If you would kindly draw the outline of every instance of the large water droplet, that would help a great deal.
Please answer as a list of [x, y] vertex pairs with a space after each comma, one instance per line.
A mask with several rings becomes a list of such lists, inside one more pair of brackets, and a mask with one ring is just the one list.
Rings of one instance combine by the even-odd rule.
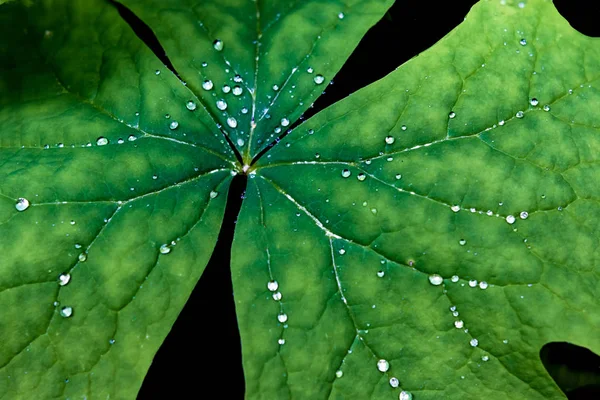
[[274, 292], [272, 296], [275, 301], [280, 301], [282, 298], [282, 293], [280, 292]]
[[539, 102], [536, 98], [532, 98], [530, 101], [530, 103], [532, 106], [536, 106], [540, 103]]
[[460, 211], [460, 206], [456, 205], [452, 206], [451, 205], [451, 209], [453, 212], [457, 212]]
[[506, 222], [509, 224], [514, 224], [514, 223], [516, 219], [513, 215], [508, 215], [506, 218]]
[[167, 245], [169, 244], [164, 244], [160, 246], [159, 251], [162, 254], [169, 254], [171, 252], [171, 248]]
[[390, 145], [394, 143], [395, 140], [393, 136], [386, 136], [385, 141], [386, 144], [390, 144]]
[[470, 340], [470, 345], [473, 347], [477, 347], [479, 342], [478, 341], [478, 340], [474, 338]]
[[462, 320], [458, 320], [454, 322], [455, 327], [458, 329], [462, 329], [464, 326], [464, 322]]
[[283, 127], [287, 127], [290, 123], [289, 119], [285, 118], [282, 118], [281, 120], [281, 124]]
[[237, 126], [237, 120], [233, 117], [229, 117], [228, 119], [227, 117], [227, 122], [228, 126], [232, 128], [236, 128]]
[[527, 219], [529, 215], [527, 211], [522, 211], [520, 214], [520, 218], [523, 219]]
[[197, 106], [195, 102], [191, 101], [188, 101], [186, 104], [186, 108], [191, 111], [192, 111], [196, 110]]
[[451, 111], [448, 116], [451, 120], [452, 119], [456, 117], [456, 113], [452, 111]]
[[267, 284], [267, 288], [272, 292], [273, 292], [277, 291], [279, 286], [277, 281], [273, 280], [274, 281], [269, 281]]
[[69, 273], [64, 273], [59, 276], [58, 281], [60, 286], [64, 286], [68, 284], [70, 281], [71, 277]]
[[410, 392], [406, 391], [402, 391], [399, 395], [399, 400], [412, 400], [413, 398], [412, 394]]
[[218, 197], [219, 193], [216, 191], [211, 191], [209, 195], [210, 198], [213, 199], [217, 197]]
[[98, 146], [103, 146], [108, 144], [109, 142], [107, 138], [103, 137], [99, 137], [96, 142]]
[[386, 372], [388, 371], [390, 366], [388, 361], [384, 359], [380, 359], [377, 363], [377, 369], [381, 372]]
[[466, 240], [464, 239], [460, 239], [459, 242], [460, 245], [462, 246], [466, 245]]
[[336, 377], [338, 378], [342, 378], [343, 376], [343, 371], [339, 370], [337, 371], [336, 372]]
[[231, 87], [228, 85], [224, 85], [222, 88], [223, 93], [227, 94], [228, 93], [231, 91]]
[[351, 171], [349, 169], [346, 169], [342, 170], [341, 174], [343, 178], [347, 178], [351, 176]]
[[205, 80], [202, 84], [203, 89], [208, 91], [213, 89], [213, 82], [210, 80]]
[[357, 179], [360, 181], [364, 181], [366, 178], [367, 177], [365, 173], [360, 173], [357, 175]]
[[458, 282], [459, 281], [459, 277], [458, 275], [454, 275], [451, 277], [451, 281], [454, 283]]
[[227, 102], [223, 99], [219, 99], [221, 100], [217, 100], [216, 103], [217, 108], [222, 111], [226, 110], [228, 106]]
[[377, 272], [377, 276], [381, 278], [384, 277], [385, 273], [385, 272], [381, 270]]
[[71, 317], [73, 313], [73, 308], [68, 306], [65, 306], [60, 309], [59, 313], [62, 317], [67, 318]]
[[325, 78], [321, 75], [319, 74], [314, 77], [314, 82], [318, 85], [322, 84], [325, 80]]
[[519, 111], [516, 113], [516, 117], [519, 118], [523, 118], [524, 114], [524, 112], [523, 111]]
[[83, 253], [79, 254], [78, 258], [79, 262], [85, 262], [87, 259], [87, 255], [86, 253]]
[[430, 283], [435, 286], [441, 285], [443, 283], [443, 279], [440, 275], [436, 274], [431, 274], [433, 275], [429, 275], [428, 280], [429, 278]]
[[233, 87], [232, 92], [235, 96], [239, 96], [243, 93], [243, 89], [239, 86], [237, 85]]
[[479, 283], [479, 287], [484, 290], [488, 288], [488, 286], [489, 286], [487, 282], [483, 281], [482, 281]]
[[343, 12], [341, 12], [338, 14], [338, 18], [340, 19], [343, 19], [345, 16]]
[[469, 286], [473, 288], [477, 286], [478, 282], [477, 280], [471, 280], [468, 282]]
[[399, 386], [399, 381], [396, 377], [392, 377], [391, 379], [390, 377], [389, 383], [391, 387], [396, 388]]
[[279, 314], [277, 318], [280, 323], [285, 323], [288, 319], [287, 315], [284, 313], [280, 313], [282, 314]]
[[179, 125], [180, 124], [176, 121], [172, 121], [169, 126], [170, 129], [173, 130], [177, 129]]
[[224, 47], [224, 44], [222, 40], [217, 39], [217, 40], [214, 41], [213, 44], [214, 49], [218, 51], [222, 51]]
[[19, 198], [16, 203], [15, 206], [16, 210], [20, 212], [24, 211], [29, 208], [30, 204], [30, 202], [25, 198]]

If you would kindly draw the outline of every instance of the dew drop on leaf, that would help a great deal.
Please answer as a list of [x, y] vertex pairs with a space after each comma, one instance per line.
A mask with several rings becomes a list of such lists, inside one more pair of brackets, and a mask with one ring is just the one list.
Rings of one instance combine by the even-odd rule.
[[128, 138], [128, 142], [129, 141], [131, 142], [136, 140], [137, 139], [136, 136], [132, 135], [131, 134]]
[[336, 373], [336, 377], [338, 378], [342, 378], [343, 376], [343, 371], [339, 370], [337, 370]]
[[480, 289], [484, 290], [488, 288], [488, 286], [489, 286], [487, 282], [483, 281], [479, 282], [479, 285]]
[[67, 318], [71, 317], [73, 313], [73, 308], [68, 306], [65, 306], [60, 309], [59, 313], [62, 317]]
[[278, 340], [278, 344], [281, 345], [285, 344], [285, 339], [281, 338]]
[[519, 216], [520, 216], [520, 218], [524, 220], [525, 219], [527, 219], [529, 215], [527, 211], [522, 211]]
[[536, 106], [540, 103], [539, 102], [536, 98], [532, 98], [530, 101], [530, 103], [532, 106]]
[[470, 280], [468, 284], [469, 284], [469, 286], [473, 288], [477, 286], [478, 282], [477, 280]]
[[219, 193], [216, 191], [211, 191], [209, 195], [210, 198], [213, 199], [217, 197]]
[[272, 296], [275, 301], [280, 301], [282, 298], [282, 293], [280, 292], [274, 292]]
[[441, 285], [443, 282], [443, 278], [438, 274], [433, 274], [428, 277], [430, 283], [435, 286]]
[[231, 91], [231, 87], [228, 85], [224, 85], [222, 88], [222, 92], [226, 94], [230, 92]]
[[186, 108], [191, 111], [192, 111], [196, 110], [197, 106], [195, 102], [191, 101], [188, 101], [186, 104]]
[[319, 74], [314, 77], [314, 82], [318, 85], [322, 84], [325, 80], [325, 78], [321, 75]]
[[385, 272], [381, 270], [377, 272], [377, 276], [380, 278], [384, 277], [385, 273]]
[[58, 279], [58, 282], [60, 286], [64, 286], [68, 284], [69, 283], [71, 278], [70, 274], [66, 273], [64, 273], [60, 275]]
[[474, 338], [470, 340], [470, 345], [473, 347], [477, 347], [479, 343], [477, 339]]
[[399, 400], [412, 400], [413, 398], [412, 394], [410, 392], [406, 391], [402, 391], [399, 396]]
[[377, 369], [381, 372], [387, 372], [389, 369], [389, 363], [388, 361], [384, 359], [380, 359], [377, 363]]
[[452, 119], [456, 117], [456, 113], [452, 111], [451, 111], [448, 116], [451, 120]]
[[203, 89], [208, 91], [213, 89], [213, 82], [210, 80], [205, 80], [202, 84]]
[[273, 280], [274, 281], [269, 281], [267, 284], [267, 288], [272, 292], [273, 292], [277, 291], [278, 287], [279, 287], [278, 282]]
[[99, 137], [96, 142], [98, 146], [103, 146], [108, 144], [109, 142], [107, 138], [103, 137]]
[[506, 218], [506, 222], [509, 224], [513, 224], [515, 222], [516, 218], [512, 215], [508, 215]]
[[30, 202], [25, 198], [19, 198], [16, 203], [15, 206], [16, 210], [20, 212], [24, 211], [29, 208], [30, 204]]
[[366, 178], [366, 174], [364, 173], [360, 173], [357, 175], [357, 179], [360, 181], [364, 181]]
[[233, 87], [232, 91], [233, 95], [238, 96], [239, 96], [243, 93], [243, 89], [239, 86], [237, 85]]
[[482, 361], [487, 362], [489, 360], [489, 356], [485, 355], [481, 357]]
[[281, 121], [281, 125], [284, 127], [288, 126], [290, 123], [289, 119], [285, 118], [282, 118]]
[[463, 246], [466, 244], [466, 240], [464, 239], [460, 239], [459, 242], [460, 245]]
[[228, 106], [227, 102], [223, 99], [219, 99], [221, 100], [217, 100], [216, 103], [217, 108], [222, 111], [226, 110]]
[[236, 128], [237, 126], [237, 120], [233, 117], [229, 117], [228, 119], [227, 117], [227, 122], [228, 126], [232, 128]]
[[351, 176], [351, 171], [347, 169], [343, 169], [345, 170], [342, 170], [341, 174], [343, 178], [347, 178]]
[[214, 49], [218, 51], [222, 51], [224, 47], [224, 44], [222, 40], [217, 39], [217, 40], [214, 41], [213, 44]]
[[386, 144], [393, 144], [395, 140], [393, 136], [386, 136], [385, 141]]
[[170, 129], [173, 130], [177, 129], [179, 125], [180, 124], [176, 121], [172, 121], [169, 126]]
[[166, 244], [164, 244], [160, 246], [159, 251], [162, 254], [169, 254], [171, 252], [171, 248]]
[[547, 112], [551, 110], [551, 107], [548, 105], [544, 105], [543, 108], [543, 110]]
[[345, 16], [343, 12], [341, 12], [338, 14], [338, 18], [340, 19], [343, 19]]
[[390, 377], [389, 383], [391, 387], [396, 388], [399, 386], [399, 381], [396, 377], [392, 377], [391, 379]]
[[523, 46], [527, 45], [527, 40], [524, 38], [523, 38], [518, 42]]
[[280, 323], [285, 323], [288, 319], [287, 315], [284, 313], [280, 313], [282, 314], [279, 314], [277, 318]]
[[462, 320], [458, 320], [454, 322], [455, 327], [458, 329], [462, 329], [464, 326], [464, 322]]
[[460, 206], [456, 205], [455, 205], [451, 207], [451, 209], [453, 212], [457, 212], [460, 211]]
[[83, 253], [79, 254], [78, 258], [79, 262], [85, 262], [87, 259], [87, 255], [86, 253]]
[[523, 111], [519, 111], [516, 113], [516, 117], [519, 118], [523, 118], [524, 114], [524, 112]]

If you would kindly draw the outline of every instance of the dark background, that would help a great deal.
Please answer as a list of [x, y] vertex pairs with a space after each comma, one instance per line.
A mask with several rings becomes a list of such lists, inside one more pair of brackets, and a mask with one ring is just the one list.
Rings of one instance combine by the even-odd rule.
[[[172, 399], [211, 399], [216, 397], [231, 400], [243, 399], [244, 387], [240, 342], [236, 321], [229, 266], [231, 245], [236, 218], [239, 211], [246, 178], [239, 175], [234, 181], [228, 201], [226, 216], [214, 254], [188, 302], [155, 358], [137, 400]], [[475, 1], [415, 1], [397, 0], [386, 16], [366, 35], [326, 92], [305, 115], [306, 118], [387, 74], [411, 58], [430, 47], [461, 22]], [[545, 345], [540, 355], [550, 373], [571, 399], [600, 399], [600, 358], [587, 350], [563, 343]], [[557, 8], [573, 27], [590, 36], [600, 36], [600, 5], [598, 1], [554, 0]], [[166, 64], [170, 65], [152, 32], [125, 8], [119, 6], [122, 15], [140, 36]]]

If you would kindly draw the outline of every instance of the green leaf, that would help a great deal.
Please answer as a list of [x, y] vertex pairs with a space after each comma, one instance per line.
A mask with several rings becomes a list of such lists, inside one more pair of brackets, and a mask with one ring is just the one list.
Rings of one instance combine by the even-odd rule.
[[153, 357], [203, 271], [216, 243], [232, 175], [248, 174], [248, 186], [235, 233], [231, 266], [249, 399], [407, 399], [411, 392], [416, 399], [560, 399], [565, 397], [541, 364], [538, 350], [549, 341], [568, 341], [600, 353], [600, 315], [596, 306], [600, 291], [598, 253], [600, 194], [595, 184], [599, 175], [600, 45], [569, 27], [549, 1], [481, 1], [459, 27], [427, 51], [384, 78], [327, 109], [282, 136], [321, 93], [369, 27], [384, 15], [392, 1], [150, 1], [122, 1], [156, 33], [178, 75], [166, 68], [120, 17], [115, 5], [107, 0], [48, 0], [26, 10], [18, 2], [5, 5], [0, 16], [0, 246], [3, 255], [0, 274], [0, 399], [134, 398]]

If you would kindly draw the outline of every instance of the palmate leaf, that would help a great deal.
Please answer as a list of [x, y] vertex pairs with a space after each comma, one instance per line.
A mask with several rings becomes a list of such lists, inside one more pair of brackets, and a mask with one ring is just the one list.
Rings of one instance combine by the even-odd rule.
[[248, 173], [248, 187], [234, 236], [231, 267], [242, 346], [248, 399], [408, 399], [506, 398], [549, 399], [565, 398], [539, 362], [539, 349], [549, 341], [570, 341], [600, 353], [598, 297], [598, 155], [600, 45], [570, 28], [548, 1], [481, 1], [461, 25], [431, 49], [384, 78], [299, 125], [271, 149], [267, 148], [309, 107], [369, 27], [384, 13], [390, 1], [302, 2], [252, 1], [123, 1], [154, 30], [185, 85], [154, 56], [119, 17], [114, 5], [105, 0], [47, 0], [25, 13], [17, 3], [4, 6], [0, 16], [0, 122], [0, 240], [3, 256], [0, 271], [0, 398], [134, 398], [152, 358], [205, 267], [216, 240], [232, 175]]

